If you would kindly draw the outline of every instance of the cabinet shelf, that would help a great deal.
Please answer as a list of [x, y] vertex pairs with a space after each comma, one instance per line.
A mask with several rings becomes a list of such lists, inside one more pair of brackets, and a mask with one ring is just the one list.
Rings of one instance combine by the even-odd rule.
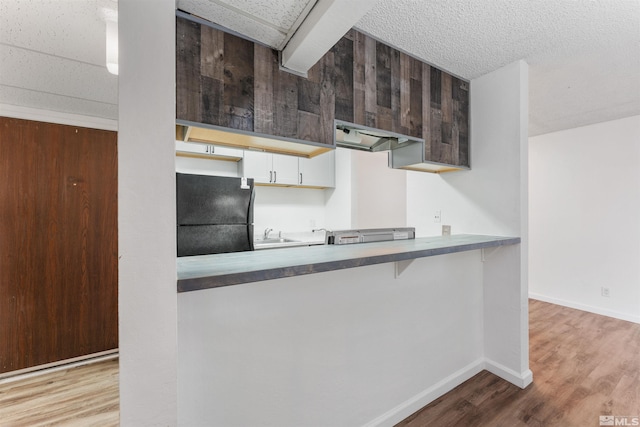
[[216, 126], [177, 120], [176, 131], [176, 139], [180, 141], [201, 143], [264, 151], [281, 154], [293, 155], [298, 157], [311, 158], [332, 150], [336, 147], [323, 144], [315, 143], [288, 138], [277, 138], [273, 136], [238, 130], [229, 131]]

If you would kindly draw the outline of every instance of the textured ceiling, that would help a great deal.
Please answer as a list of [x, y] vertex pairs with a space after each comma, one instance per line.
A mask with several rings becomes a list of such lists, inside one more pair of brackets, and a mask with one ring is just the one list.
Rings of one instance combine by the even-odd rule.
[[218, 23], [232, 30], [270, 46], [276, 49], [281, 50], [314, 5], [317, 0], [176, 0], [177, 8], [183, 10], [212, 22]]
[[[640, 114], [640, 0], [378, 0], [372, 10], [356, 24], [357, 28], [385, 42], [463, 78], [473, 79], [521, 58], [530, 64], [530, 136]], [[117, 77], [108, 73], [104, 65], [105, 54], [103, 8], [116, 6], [114, 0], [39, 0], [35, 8], [33, 0], [10, 0], [0, 2], [0, 103], [19, 105], [117, 119]], [[316, 0], [177, 0], [177, 6], [277, 48], [281, 48]]]
[[117, 119], [117, 77], [108, 73], [105, 67], [105, 14], [116, 10], [118, 4], [111, 0], [85, 0], [79, 1], [39, 0], [36, 5], [33, 0], [2, 0], [0, 4], [0, 103], [45, 109], [113, 119]]
[[530, 112], [529, 135], [535, 135], [633, 115], [640, 114], [640, 0], [381, 0], [355, 27], [463, 78], [473, 79], [522, 58], [529, 64], [530, 92]]

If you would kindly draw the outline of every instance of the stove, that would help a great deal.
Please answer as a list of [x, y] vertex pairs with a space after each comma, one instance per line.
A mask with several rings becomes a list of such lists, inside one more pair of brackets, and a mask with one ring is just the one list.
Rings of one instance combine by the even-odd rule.
[[359, 229], [350, 230], [328, 231], [326, 234], [326, 243], [336, 245], [365, 243], [385, 241], [402, 240], [415, 239], [415, 227], [404, 227], [402, 228]]

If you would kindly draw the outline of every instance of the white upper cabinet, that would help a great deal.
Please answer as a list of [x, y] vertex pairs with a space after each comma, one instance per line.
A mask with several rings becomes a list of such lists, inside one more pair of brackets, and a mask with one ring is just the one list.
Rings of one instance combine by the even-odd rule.
[[335, 155], [333, 151], [309, 159], [292, 156], [253, 151], [245, 151], [241, 164], [241, 172], [242, 176], [255, 179], [256, 184], [283, 186], [293, 186], [326, 188], [335, 186]]
[[299, 172], [299, 185], [303, 186], [329, 188], [335, 187], [335, 150], [319, 155], [310, 159], [304, 158], [299, 158], [298, 170]]
[[264, 184], [268, 184], [272, 183], [273, 176], [272, 165], [272, 154], [263, 152], [251, 151], [245, 151], [243, 159], [241, 163], [241, 175], [248, 178], [253, 178], [256, 184], [260, 183]]
[[272, 154], [272, 163], [273, 179], [272, 183], [276, 185], [298, 185], [298, 157], [286, 155]]

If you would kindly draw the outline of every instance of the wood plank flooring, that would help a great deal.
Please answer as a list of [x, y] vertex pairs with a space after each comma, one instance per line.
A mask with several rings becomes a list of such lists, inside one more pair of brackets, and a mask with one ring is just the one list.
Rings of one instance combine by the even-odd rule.
[[73, 426], [81, 427], [96, 426], [106, 427], [119, 425], [118, 359], [105, 361], [9, 382], [0, 383], [0, 427], [9, 427]]
[[449, 426], [488, 426], [492, 427], [537, 426], [599, 426], [599, 416], [604, 415], [640, 417], [640, 325], [530, 299], [530, 368], [533, 372], [534, 383], [523, 390], [486, 371], [482, 372], [401, 422], [396, 427]]
[[[530, 299], [530, 365], [534, 375], [534, 383], [523, 390], [487, 372], [482, 372], [397, 425], [403, 427], [444, 426], [481, 427], [548, 426], [599, 426], [599, 415], [640, 416], [640, 325]], [[0, 384], [0, 427], [68, 425], [69, 426], [117, 426], [119, 421], [118, 380], [118, 360], [112, 360], [13, 382]]]

